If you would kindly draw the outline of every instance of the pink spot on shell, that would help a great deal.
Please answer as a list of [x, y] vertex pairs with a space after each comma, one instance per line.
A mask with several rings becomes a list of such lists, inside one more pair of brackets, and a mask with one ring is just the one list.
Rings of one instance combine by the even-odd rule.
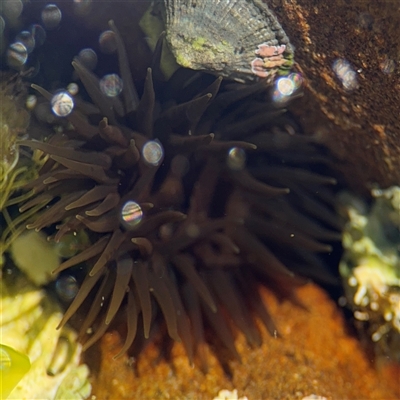
[[262, 57], [269, 57], [276, 56], [281, 54], [285, 51], [286, 47], [286, 45], [275, 46], [271, 46], [266, 43], [265, 43], [258, 45], [258, 50], [255, 51], [256, 54]]
[[253, 73], [257, 76], [261, 78], [266, 78], [269, 74], [267, 70], [265, 69], [264, 65], [263, 60], [259, 58], [255, 58], [251, 63], [251, 68]]

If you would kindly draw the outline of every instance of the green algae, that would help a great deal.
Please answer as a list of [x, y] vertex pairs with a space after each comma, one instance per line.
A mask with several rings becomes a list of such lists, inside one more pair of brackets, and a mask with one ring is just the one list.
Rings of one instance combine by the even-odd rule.
[[343, 246], [345, 251], [340, 264], [340, 272], [344, 283], [347, 300], [362, 331], [367, 333], [369, 339], [373, 344], [377, 355], [390, 357], [400, 362], [400, 187], [395, 186], [385, 190], [375, 189], [371, 192], [374, 199], [370, 207], [362, 200], [348, 194], [342, 195], [341, 201], [348, 218], [348, 222], [343, 233]]
[[77, 335], [71, 328], [67, 327], [57, 330], [58, 325], [62, 317], [62, 312], [56, 302], [48, 297], [44, 291], [37, 288], [28, 282], [23, 275], [16, 276], [4, 276], [0, 281], [0, 333], [2, 344], [10, 347], [24, 356], [29, 358], [31, 367], [8, 395], [8, 399], [24, 399], [41, 398], [50, 400], [57, 399], [86, 399], [90, 396], [91, 388], [88, 378], [89, 372], [88, 367], [80, 363], [81, 347], [77, 342]]

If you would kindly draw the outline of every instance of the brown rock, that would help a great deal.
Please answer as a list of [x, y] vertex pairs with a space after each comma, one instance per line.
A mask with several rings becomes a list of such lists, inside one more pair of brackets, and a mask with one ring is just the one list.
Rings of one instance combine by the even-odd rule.
[[262, 327], [263, 344], [260, 348], [250, 349], [241, 335], [237, 339], [237, 346], [243, 362], [233, 361], [229, 364], [233, 372], [232, 380], [226, 377], [214, 356], [210, 354], [210, 372], [204, 376], [197, 367], [190, 367], [182, 346], [177, 343], [172, 351], [173, 357], [172, 361], [159, 360], [159, 349], [152, 345], [148, 347], [135, 363], [126, 356], [113, 361], [112, 356], [118, 352], [122, 343], [118, 333], [114, 332], [105, 335], [100, 346], [100, 369], [93, 377], [94, 394], [100, 399], [197, 399], [213, 399], [221, 389], [238, 390], [239, 397], [246, 396], [249, 400], [268, 399], [300, 399], [308, 395], [315, 394], [331, 399], [395, 399], [396, 395], [387, 385], [388, 380], [396, 387], [396, 373], [383, 382], [366, 357], [357, 340], [348, 333], [342, 316], [337, 307], [319, 287], [310, 284], [298, 290], [297, 294], [305, 308], [300, 308], [287, 301], [280, 304], [271, 293], [265, 290], [262, 295], [281, 334], [282, 338], [273, 338]]
[[[293, 105], [292, 110], [300, 119], [306, 132], [321, 134], [338, 158], [338, 165], [354, 188], [365, 190], [365, 185], [376, 182], [383, 187], [400, 183], [400, 121], [399, 116], [400, 92], [400, 3], [396, 1], [378, 1], [374, 0], [354, 1], [340, 1], [291, 0], [275, 1], [271, 0], [266, 3], [271, 4], [290, 39], [295, 46], [295, 58], [306, 80], [304, 97]], [[338, 61], [342, 63], [347, 62], [352, 70], [356, 72], [357, 86], [350, 90], [345, 89], [333, 70], [333, 63]]]

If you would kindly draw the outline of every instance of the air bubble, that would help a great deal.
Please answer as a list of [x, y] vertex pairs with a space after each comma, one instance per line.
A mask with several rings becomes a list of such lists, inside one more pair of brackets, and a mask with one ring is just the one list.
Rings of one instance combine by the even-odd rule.
[[67, 87], [68, 92], [73, 96], [77, 95], [79, 91], [79, 86], [75, 83], [70, 83]]
[[19, 69], [26, 63], [28, 56], [28, 52], [24, 44], [20, 42], [15, 42], [10, 45], [7, 51], [7, 62], [8, 66], [15, 69]]
[[21, 0], [3, 0], [1, 6], [1, 10], [3, 15], [7, 17], [10, 20], [15, 21], [21, 15], [23, 8], [23, 4]]
[[394, 72], [396, 65], [394, 60], [387, 58], [385, 60], [380, 63], [380, 70], [386, 74], [390, 74]]
[[229, 168], [236, 171], [244, 169], [246, 162], [246, 155], [245, 151], [241, 148], [237, 147], [234, 147], [229, 150], [227, 159], [227, 163]]
[[45, 41], [46, 37], [46, 33], [44, 29], [41, 25], [37, 24], [34, 24], [30, 26], [29, 30], [35, 41], [35, 44], [36, 48], [43, 45]]
[[338, 59], [334, 61], [332, 68], [339, 80], [340, 80], [345, 90], [351, 91], [359, 87], [357, 78], [357, 74], [346, 59]]
[[51, 105], [53, 113], [56, 115], [60, 117], [64, 117], [69, 115], [72, 111], [74, 107], [74, 102], [71, 96], [68, 92], [62, 92], [58, 93], [54, 95], [51, 101]]
[[111, 54], [115, 52], [117, 48], [115, 34], [113, 31], [109, 30], [102, 32], [99, 37], [99, 44], [102, 52], [106, 54]]
[[34, 50], [35, 46], [35, 40], [31, 32], [27, 31], [22, 31], [16, 36], [15, 41], [16, 42], [22, 43], [25, 47], [27, 51], [28, 54], [32, 52]]
[[57, 294], [61, 300], [65, 302], [69, 302], [73, 300], [76, 296], [79, 290], [79, 286], [76, 278], [71, 275], [66, 275], [58, 278], [55, 284], [55, 289]]
[[96, 53], [93, 49], [89, 48], [85, 48], [80, 51], [77, 58], [86, 68], [90, 70], [94, 70], [97, 64], [98, 59]]
[[301, 87], [303, 80], [300, 74], [296, 73], [292, 73], [286, 77], [282, 77], [276, 80], [275, 85], [275, 90], [273, 96], [273, 100], [276, 102], [284, 102], [290, 99], [291, 96]]
[[118, 96], [121, 92], [123, 88], [123, 82], [121, 78], [116, 74], [108, 74], [103, 77], [100, 81], [100, 88], [103, 93], [107, 96], [110, 97], [114, 97]]
[[37, 97], [34, 95], [29, 95], [26, 100], [26, 106], [28, 110], [33, 110], [35, 107], [37, 103]]
[[74, 0], [73, 3], [74, 11], [76, 15], [83, 16], [89, 14], [90, 10], [91, 12], [92, 4], [92, 0]]
[[143, 217], [143, 212], [139, 204], [133, 201], [127, 201], [123, 206], [121, 210], [121, 216], [123, 225], [127, 228], [132, 228], [138, 225], [141, 221]]
[[143, 146], [142, 153], [144, 160], [149, 164], [153, 166], [158, 166], [160, 163], [163, 157], [164, 153], [163, 148], [159, 141], [155, 140], [157, 141], [150, 141], [148, 142]]
[[61, 21], [62, 15], [62, 14], [59, 8], [54, 4], [47, 4], [42, 11], [41, 16], [42, 21], [46, 29], [51, 30], [56, 29], [59, 25]]

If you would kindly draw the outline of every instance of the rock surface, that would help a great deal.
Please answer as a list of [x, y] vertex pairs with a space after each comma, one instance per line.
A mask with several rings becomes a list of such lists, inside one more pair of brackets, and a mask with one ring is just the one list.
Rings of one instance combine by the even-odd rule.
[[378, 1], [374, 0], [354, 1], [337, 0], [333, 3], [313, 0], [263, 0], [272, 6], [285, 30], [295, 47], [295, 58], [305, 78], [305, 96], [293, 105], [292, 110], [300, 119], [306, 132], [313, 132], [323, 136], [338, 158], [337, 165], [344, 173], [352, 187], [365, 191], [366, 185], [377, 182], [382, 188], [397, 184], [400, 180], [400, 122], [399, 115], [400, 91], [400, 3], [396, 1]]
[[330, 399], [396, 399], [400, 394], [398, 383], [399, 369], [382, 365], [379, 373], [375, 371], [365, 355], [358, 341], [348, 333], [342, 315], [335, 305], [320, 288], [311, 284], [297, 290], [297, 294], [304, 307], [296, 306], [288, 302], [279, 303], [271, 293], [264, 291], [263, 296], [282, 337], [273, 339], [262, 327], [263, 344], [260, 348], [249, 349], [242, 336], [238, 336], [236, 343], [243, 363], [233, 361], [229, 364], [234, 374], [231, 380], [226, 377], [216, 359], [210, 354], [210, 372], [204, 376], [197, 367], [191, 368], [181, 345], [174, 345], [172, 362], [158, 360], [158, 349], [150, 345], [136, 362], [124, 356], [116, 360], [111, 359], [119, 351], [122, 342], [116, 331], [105, 335], [98, 348], [93, 349], [87, 353], [87, 358], [100, 363], [100, 370], [93, 374], [93, 393], [97, 399], [187, 399], [213, 399], [221, 389], [237, 390], [239, 398], [246, 396], [248, 400], [271, 399], [299, 399], [314, 394]]

